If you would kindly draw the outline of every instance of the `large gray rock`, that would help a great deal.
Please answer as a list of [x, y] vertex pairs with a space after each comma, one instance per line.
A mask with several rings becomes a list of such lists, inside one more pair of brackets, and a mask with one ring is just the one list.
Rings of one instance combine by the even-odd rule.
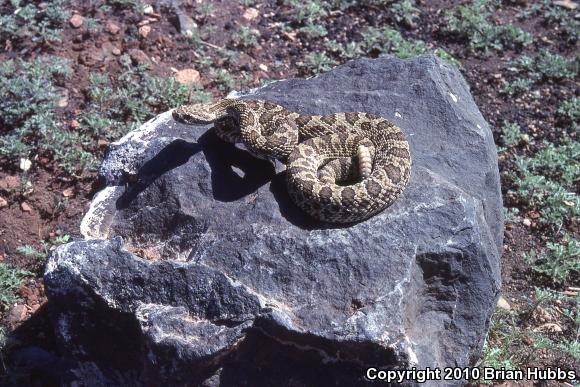
[[168, 111], [112, 145], [100, 171], [108, 185], [95, 198], [80, 228], [87, 239], [59, 247], [49, 260], [45, 278], [55, 328], [64, 352], [75, 362], [69, 380], [90, 380], [109, 385], [148, 385], [285, 386], [364, 385], [366, 367], [387, 368], [470, 366], [478, 359], [500, 287], [500, 257], [503, 230], [502, 209], [496, 153], [490, 129], [477, 108], [459, 71], [432, 55], [405, 60], [387, 57], [355, 60], [315, 79], [279, 81], [243, 96], [270, 100], [306, 114], [321, 114], [345, 111], [366, 111], [386, 117], [402, 128], [411, 143], [413, 162], [411, 182], [403, 194], [389, 209], [363, 223], [339, 227], [313, 221], [291, 202], [285, 188], [284, 171], [229, 144], [223, 143], [204, 127], [187, 126], [173, 121]]

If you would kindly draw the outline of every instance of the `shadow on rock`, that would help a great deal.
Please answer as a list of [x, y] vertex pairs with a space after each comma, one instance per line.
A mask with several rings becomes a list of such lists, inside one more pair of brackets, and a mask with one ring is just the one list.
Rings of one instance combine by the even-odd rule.
[[191, 143], [181, 139], [175, 140], [169, 144], [143, 165], [135, 176], [126, 176], [127, 188], [117, 201], [116, 208], [120, 210], [129, 207], [133, 200], [164, 174], [186, 163], [198, 152], [203, 152], [211, 170], [212, 191], [215, 200], [226, 202], [234, 202], [255, 191], [270, 180], [275, 173], [274, 166], [270, 162], [253, 157], [247, 152], [219, 139], [211, 130], [200, 136], [197, 143]]
[[212, 131], [208, 131], [198, 138], [198, 142], [211, 169], [211, 178], [213, 195], [215, 200], [226, 202], [232, 202], [240, 199], [256, 191], [262, 186], [272, 179], [275, 174], [275, 170], [274, 166], [271, 162], [254, 157], [250, 153], [222, 140]]
[[[288, 345], [282, 344], [256, 330], [250, 330], [235, 352], [213, 376], [204, 381], [203, 386], [229, 387], [245, 385], [309, 386], [363, 386], [372, 385], [364, 379], [365, 368], [349, 361], [328, 361], [320, 357], [321, 353], [316, 347], [302, 346], [292, 341], [288, 341]], [[260, 347], [260, 351], [255, 350]]]
[[0, 386], [60, 386], [66, 378], [66, 370], [71, 367], [68, 362], [57, 354], [57, 347], [52, 326], [49, 321], [46, 304], [6, 337], [6, 344], [3, 349], [3, 366], [0, 373]]
[[167, 172], [179, 166], [184, 164], [195, 154], [201, 150], [198, 144], [193, 144], [181, 139], [179, 139], [170, 143], [142, 166], [136, 175], [132, 176], [127, 176], [126, 179], [128, 185], [126, 190], [119, 198], [116, 203], [116, 209], [126, 209], [136, 197], [158, 178]]

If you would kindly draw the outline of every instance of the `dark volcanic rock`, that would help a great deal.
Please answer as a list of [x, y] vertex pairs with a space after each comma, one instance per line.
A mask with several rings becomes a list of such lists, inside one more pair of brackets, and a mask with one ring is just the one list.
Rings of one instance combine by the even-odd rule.
[[353, 226], [341, 227], [316, 222], [300, 211], [289, 199], [282, 170], [216, 138], [207, 128], [174, 123], [168, 111], [112, 145], [100, 171], [109, 184], [95, 199], [80, 228], [87, 239], [59, 247], [50, 258], [45, 278], [54, 324], [64, 352], [77, 363], [71, 373], [80, 380], [92, 380], [111, 385], [301, 386], [364, 385], [365, 367], [391, 368], [467, 366], [477, 361], [500, 287], [499, 259], [503, 232], [502, 208], [495, 148], [489, 128], [475, 105], [459, 71], [435, 57], [425, 56], [405, 61], [388, 57], [356, 60], [317, 78], [276, 82], [242, 97], [268, 99], [308, 115], [347, 111], [365, 111], [384, 116], [403, 128], [411, 144], [413, 163], [411, 182], [401, 197], [383, 213]]

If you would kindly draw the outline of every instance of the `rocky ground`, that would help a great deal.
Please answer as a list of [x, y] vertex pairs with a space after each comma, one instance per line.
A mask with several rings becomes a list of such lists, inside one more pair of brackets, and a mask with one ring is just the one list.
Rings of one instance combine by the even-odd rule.
[[504, 289], [480, 365], [518, 368], [528, 366], [578, 368], [580, 319], [578, 217], [580, 213], [577, 131], [580, 112], [578, 97], [578, 7], [574, 1], [347, 1], [282, 0], [278, 1], [163, 1], [151, 5], [135, 0], [86, 1], [0, 1], [0, 189], [0, 308], [3, 328], [3, 379], [8, 382], [28, 381], [35, 376], [9, 356], [15, 348], [33, 344], [55, 352], [51, 330], [47, 325], [42, 275], [45, 258], [52, 247], [79, 237], [79, 223], [93, 194], [102, 186], [95, 171], [109, 143], [154, 115], [182, 103], [222, 97], [231, 90], [251, 88], [276, 79], [314, 75], [355, 57], [389, 54], [403, 58], [432, 52], [460, 67], [483, 114], [492, 127], [498, 150], [507, 218], [502, 273]]

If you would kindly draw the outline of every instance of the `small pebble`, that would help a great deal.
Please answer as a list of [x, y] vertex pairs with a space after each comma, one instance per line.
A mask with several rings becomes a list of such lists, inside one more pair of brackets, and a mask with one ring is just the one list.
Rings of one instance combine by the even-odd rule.
[[571, 0], [556, 0], [558, 1], [554, 1], [553, 4], [556, 5], [572, 10], [576, 9], [578, 5], [573, 1]]
[[143, 9], [143, 14], [148, 15], [152, 14], [154, 13], [154, 9], [153, 9], [152, 5], [146, 5]]
[[532, 330], [536, 331], [543, 331], [559, 333], [562, 332], [562, 328], [558, 324], [554, 323], [547, 323], [543, 324]]
[[497, 306], [505, 310], [511, 310], [511, 306], [503, 296], [500, 296], [497, 302]]
[[245, 19], [249, 21], [253, 20], [259, 16], [259, 12], [257, 9], [253, 8], [250, 8], [246, 9], [242, 16]]
[[194, 32], [195, 31], [196, 31], [198, 27], [194, 20], [190, 17], [182, 12], [179, 12], [178, 14], [177, 12], [180, 33], [185, 35], [188, 36], [192, 36]]
[[120, 30], [120, 27], [115, 23], [111, 21], [108, 21], [106, 25], [106, 31], [113, 35], [117, 34]]
[[194, 83], [198, 83], [200, 79], [200, 74], [197, 70], [193, 69], [184, 69], [176, 72], [175, 77], [176, 81], [184, 85], [190, 85]]
[[74, 28], [79, 28], [83, 25], [84, 19], [82, 16], [78, 14], [74, 14], [70, 19], [69, 21], [70, 25]]
[[25, 172], [29, 170], [31, 168], [32, 164], [31, 160], [30, 160], [27, 158], [20, 158], [20, 161], [19, 166], [21, 170]]
[[146, 38], [149, 34], [151, 31], [151, 27], [148, 25], [144, 25], [140, 27], [139, 28], [139, 34], [144, 38]]
[[110, 143], [111, 142], [105, 139], [99, 139], [97, 142], [97, 146], [100, 147], [104, 147], [109, 145]]
[[133, 63], [138, 64], [150, 64], [152, 60], [148, 57], [146, 53], [141, 50], [137, 49], [131, 49], [127, 51]]
[[58, 88], [57, 91], [59, 98], [57, 101], [57, 107], [62, 108], [67, 107], [69, 102], [69, 93], [67, 89], [63, 88]]

